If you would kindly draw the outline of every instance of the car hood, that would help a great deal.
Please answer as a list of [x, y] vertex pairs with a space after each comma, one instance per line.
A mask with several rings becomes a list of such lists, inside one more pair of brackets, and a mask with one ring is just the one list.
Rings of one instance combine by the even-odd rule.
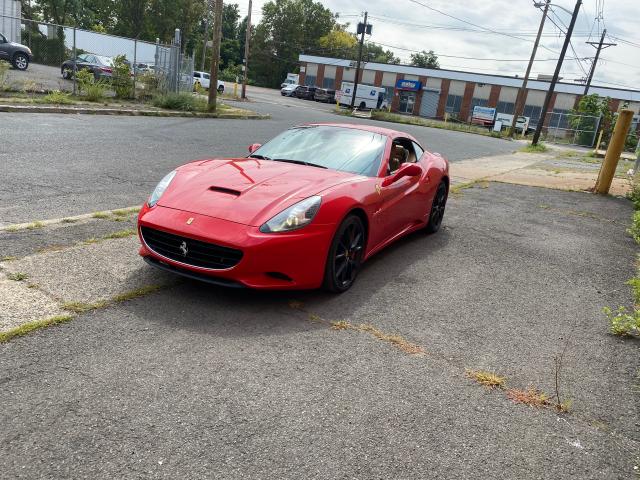
[[158, 203], [161, 206], [195, 213], [247, 225], [260, 226], [281, 211], [303, 199], [319, 193], [335, 185], [363, 178], [349, 173], [296, 164], [246, 158], [240, 159], [210, 160], [188, 164], [179, 168], [178, 172]]

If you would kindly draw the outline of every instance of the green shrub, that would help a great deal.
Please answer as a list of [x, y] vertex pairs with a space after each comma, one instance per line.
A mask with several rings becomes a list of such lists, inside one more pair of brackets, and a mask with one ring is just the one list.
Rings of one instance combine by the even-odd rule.
[[22, 30], [22, 43], [29, 46], [33, 54], [33, 62], [35, 63], [59, 67], [67, 55], [66, 54], [64, 39], [64, 30], [61, 28], [56, 28], [56, 34], [57, 38], [48, 38], [38, 31]]
[[207, 101], [197, 97], [189, 93], [170, 93], [156, 97], [153, 101], [153, 105], [160, 108], [183, 111], [207, 111]]
[[634, 212], [632, 219], [632, 223], [631, 227], [627, 230], [629, 234], [633, 237], [636, 243], [640, 244], [640, 209]]
[[128, 63], [126, 63], [126, 57], [123, 55], [119, 55], [113, 58], [112, 77], [112, 84], [117, 98], [126, 99], [132, 98], [133, 94], [133, 80], [131, 76], [131, 71]]
[[609, 319], [611, 333], [622, 336], [631, 335], [640, 335], [640, 311], [634, 308], [633, 312], [628, 312], [625, 307], [620, 307], [614, 311], [610, 307], [606, 307], [602, 310]]
[[108, 83], [103, 80], [98, 80], [93, 83], [86, 86], [85, 89], [85, 96], [86, 100], [93, 102], [103, 102], [106, 96], [106, 92], [109, 87]]
[[43, 102], [48, 103], [60, 105], [65, 104], [70, 104], [74, 103], [69, 93], [63, 92], [56, 90], [44, 96], [42, 99]]

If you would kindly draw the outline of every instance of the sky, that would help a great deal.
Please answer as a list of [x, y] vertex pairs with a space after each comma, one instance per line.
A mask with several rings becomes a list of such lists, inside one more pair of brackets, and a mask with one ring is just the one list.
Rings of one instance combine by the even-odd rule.
[[[534, 7], [532, 0], [392, 0], [353, 0], [349, 2], [334, 0], [320, 0], [326, 7], [339, 14], [339, 22], [351, 24], [350, 31], [354, 31], [364, 12], [368, 11], [373, 30], [369, 40], [391, 50], [405, 63], [409, 63], [411, 51], [432, 50], [439, 55], [441, 68], [507, 75], [524, 75], [542, 15], [542, 11]], [[619, 44], [603, 50], [595, 72], [593, 84], [612, 87], [640, 89], [640, 0], [584, 0], [561, 72], [562, 81], [572, 83], [577, 79], [584, 78], [589, 71], [596, 49], [584, 42], [599, 41], [603, 29], [607, 28], [607, 42]], [[565, 32], [576, 4], [574, 0], [552, 0], [552, 5], [532, 72], [532, 79], [539, 74], [552, 74], [562, 47]], [[253, 0], [252, 23], [256, 24], [261, 19], [261, 7], [268, 0]], [[247, 15], [248, 1], [239, 3], [241, 16]]]

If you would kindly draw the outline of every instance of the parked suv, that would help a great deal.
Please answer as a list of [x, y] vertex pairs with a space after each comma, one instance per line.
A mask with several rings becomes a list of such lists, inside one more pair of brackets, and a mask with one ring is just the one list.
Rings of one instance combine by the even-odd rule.
[[328, 103], [335, 103], [335, 90], [331, 89], [317, 88], [314, 94], [314, 100], [316, 101]]
[[8, 41], [4, 35], [0, 34], [0, 60], [6, 60], [13, 64], [14, 67], [19, 70], [26, 70], [33, 57], [31, 50], [27, 46], [13, 42]]

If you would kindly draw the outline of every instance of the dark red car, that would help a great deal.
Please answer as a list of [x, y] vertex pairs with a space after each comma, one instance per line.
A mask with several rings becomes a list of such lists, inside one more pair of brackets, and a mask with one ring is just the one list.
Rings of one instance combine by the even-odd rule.
[[296, 127], [286, 131], [264, 145], [251, 145], [249, 156], [244, 158], [199, 160], [177, 168], [161, 181], [139, 214], [140, 255], [151, 265], [183, 275], [217, 284], [267, 289], [309, 289], [323, 286], [330, 291], [343, 292], [352, 286], [363, 262], [394, 241], [415, 230], [438, 231], [443, 218], [449, 187], [448, 162], [438, 154], [428, 152], [409, 134], [370, 126], [341, 124], [316, 124]]

